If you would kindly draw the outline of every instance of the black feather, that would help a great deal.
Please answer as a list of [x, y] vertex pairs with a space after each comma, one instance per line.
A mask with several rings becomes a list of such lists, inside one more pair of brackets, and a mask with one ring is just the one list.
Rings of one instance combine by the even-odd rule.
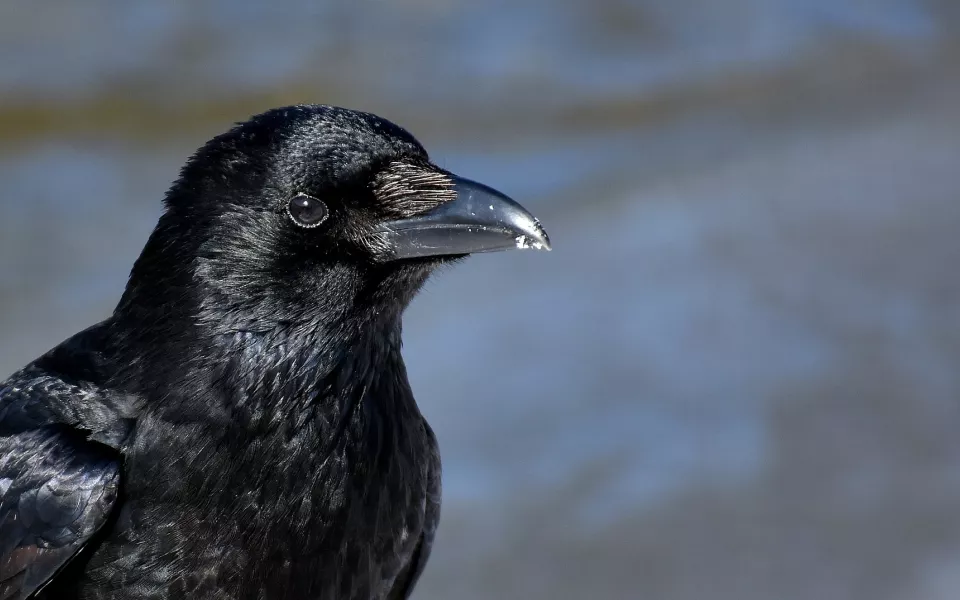
[[[440, 465], [436, 442], [412, 395], [400, 351], [402, 312], [440, 260], [387, 261], [373, 225], [388, 217], [412, 216], [446, 200], [450, 186], [417, 141], [402, 129], [373, 115], [324, 106], [300, 106], [266, 112], [212, 140], [190, 159], [165, 199], [166, 210], [134, 267], [122, 298], [111, 318], [69, 340], [0, 385], [0, 598], [156, 599], [407, 598], [424, 567], [439, 519]], [[284, 207], [299, 192], [323, 200], [331, 214], [321, 227], [307, 230], [292, 223]]]

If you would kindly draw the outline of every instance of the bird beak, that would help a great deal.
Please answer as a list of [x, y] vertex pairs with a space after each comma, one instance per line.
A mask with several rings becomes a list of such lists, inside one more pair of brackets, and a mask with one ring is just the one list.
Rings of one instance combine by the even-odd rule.
[[498, 251], [511, 248], [551, 250], [549, 238], [537, 219], [520, 205], [505, 195], [483, 184], [453, 176], [455, 198], [426, 213], [410, 218], [385, 222], [379, 228], [394, 257], [398, 259]]

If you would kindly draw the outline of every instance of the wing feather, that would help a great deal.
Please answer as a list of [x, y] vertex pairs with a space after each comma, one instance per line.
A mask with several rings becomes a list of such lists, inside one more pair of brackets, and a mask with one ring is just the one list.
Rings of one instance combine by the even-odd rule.
[[50, 581], [83, 547], [106, 522], [116, 501], [120, 477], [119, 460], [110, 448], [87, 440], [78, 431], [62, 426], [41, 428], [0, 437], [0, 600], [26, 599]]

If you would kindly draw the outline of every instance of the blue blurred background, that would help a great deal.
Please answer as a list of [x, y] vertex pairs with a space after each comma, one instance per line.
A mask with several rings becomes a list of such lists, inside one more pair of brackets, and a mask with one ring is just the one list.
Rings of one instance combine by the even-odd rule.
[[297, 0], [275, 3], [9, 0], [0, 9], [0, 376], [8, 373], [112, 310], [130, 267], [160, 212], [160, 199], [186, 156], [211, 136], [267, 107], [302, 102], [332, 103], [376, 112], [411, 129], [441, 166], [500, 188], [533, 209], [554, 239], [554, 252], [478, 256], [435, 279], [406, 314], [406, 358], [420, 405], [438, 433], [445, 461], [445, 504], [438, 545], [417, 593], [418, 598], [565, 598], [955, 600], [960, 594], [960, 6], [952, 0], [534, 0], [530, 2], [429, 0], [327, 4]]

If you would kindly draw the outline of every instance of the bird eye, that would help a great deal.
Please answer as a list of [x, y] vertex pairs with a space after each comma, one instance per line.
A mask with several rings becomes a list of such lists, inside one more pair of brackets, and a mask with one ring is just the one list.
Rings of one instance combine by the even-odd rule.
[[325, 221], [328, 215], [328, 211], [325, 203], [316, 198], [300, 193], [291, 199], [287, 207], [287, 211], [292, 220], [299, 226], [306, 228], [310, 228], [317, 227]]

